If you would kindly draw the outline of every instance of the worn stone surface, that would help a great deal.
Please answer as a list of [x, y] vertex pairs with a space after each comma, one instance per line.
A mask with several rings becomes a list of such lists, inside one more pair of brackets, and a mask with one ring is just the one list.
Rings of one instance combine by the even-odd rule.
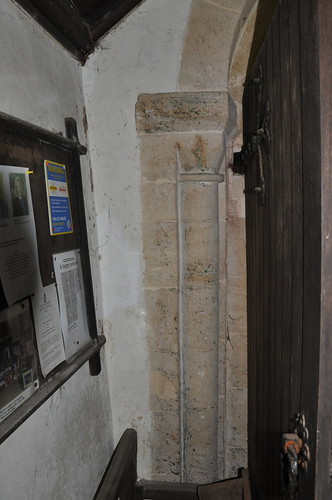
[[188, 287], [183, 290], [183, 301], [186, 314], [183, 320], [185, 323], [185, 330], [189, 333], [186, 337], [186, 347], [191, 350], [208, 350], [217, 349], [217, 345], [218, 341], [215, 336], [211, 336], [210, 331], [216, 327], [216, 318], [219, 314], [218, 291], [217, 286], [207, 287]]
[[185, 454], [186, 457], [185, 470], [186, 481], [203, 483], [207, 482], [207, 477], [211, 478], [210, 481], [216, 480], [218, 475], [216, 466], [217, 462], [217, 433], [211, 433], [211, 429], [216, 429], [217, 425], [217, 413], [215, 408], [203, 408], [199, 409], [188, 409], [186, 412], [187, 417], [186, 422], [186, 431]]
[[176, 213], [177, 209], [176, 196], [176, 184], [171, 182], [160, 182], [157, 181], [153, 182], [146, 182], [143, 184], [141, 194], [145, 217], [144, 216], [145, 221], [176, 221]]
[[[245, 254], [243, 189], [237, 179], [227, 177], [227, 186], [219, 185], [216, 177], [208, 181], [206, 174], [224, 173], [227, 162], [224, 140], [226, 128], [228, 133], [229, 106], [227, 88], [229, 58], [233, 45], [233, 35], [245, 0], [194, 0], [181, 66], [180, 87], [184, 92], [140, 96], [136, 106], [136, 127], [140, 138], [142, 171], [141, 186], [143, 213], [143, 245], [145, 272], [146, 319], [151, 363], [151, 404], [154, 414], [152, 425], [161, 440], [153, 454], [154, 478], [170, 480], [180, 476], [185, 481], [205, 482], [223, 477], [242, 464], [246, 446], [245, 406], [246, 380], [245, 303]], [[184, 435], [179, 424], [180, 410], [182, 410]], [[172, 439], [165, 431], [168, 425]]]
[[228, 69], [230, 56], [234, 33], [242, 10], [243, 1], [231, 2], [198, 0], [194, 0], [192, 8], [188, 31], [182, 55], [182, 62], [180, 76], [180, 88], [183, 90], [212, 90], [221, 89], [226, 90], [228, 85]]
[[195, 92], [191, 93], [176, 93], [151, 95], [149, 94], [143, 94], [140, 96], [136, 106], [136, 121], [138, 133], [165, 133], [203, 131], [215, 130], [220, 131], [224, 130], [225, 123], [228, 117], [228, 94], [225, 92], [204, 92], [198, 93]]
[[217, 220], [218, 212], [218, 184], [205, 182], [201, 183], [195, 182], [181, 182], [181, 194], [182, 216], [183, 221], [193, 220], [198, 221]]
[[244, 219], [245, 217], [245, 198], [244, 193], [245, 187], [244, 180], [244, 176], [238, 175], [234, 175], [230, 172], [228, 172], [227, 179], [227, 188], [228, 192], [227, 205], [227, 219], [234, 218], [238, 217]]
[[245, 223], [244, 219], [239, 217], [230, 218], [227, 223], [227, 246], [228, 250], [227, 255], [227, 262], [228, 276], [244, 276], [245, 274], [246, 263], [245, 238]]
[[149, 344], [155, 349], [165, 350], [171, 353], [178, 353], [179, 346], [178, 345], [178, 291], [177, 287], [173, 288], [160, 288], [146, 288], [145, 292], [146, 300], [149, 305], [146, 314], [146, 320], [149, 340]]
[[209, 133], [194, 133], [186, 134], [186, 137], [181, 135], [181, 141], [177, 141], [177, 145], [179, 157], [179, 164], [182, 172], [210, 172], [219, 173], [221, 169], [223, 159], [225, 154], [223, 130], [209, 131]]
[[226, 364], [226, 375], [225, 416], [226, 420], [225, 431], [225, 475], [229, 477], [234, 475], [238, 468], [246, 466], [247, 460], [246, 456], [247, 442], [247, 343], [246, 290], [245, 233], [243, 178], [239, 176], [234, 176], [230, 170], [227, 173], [227, 204], [228, 216], [226, 226], [227, 248], [226, 323], [226, 340], [225, 344]]
[[178, 285], [178, 264], [177, 260], [178, 256], [177, 248], [178, 244], [177, 227], [177, 222], [148, 222], [143, 222], [143, 227], [144, 249], [145, 257], [148, 261], [145, 272], [145, 285], [147, 288], [154, 287], [173, 287]]
[[235, 51], [231, 62], [228, 87], [229, 92], [233, 99], [237, 104], [241, 103], [243, 91], [243, 87], [247, 70], [248, 61], [254, 30], [256, 18], [257, 10], [253, 9], [241, 30]]
[[246, 444], [245, 439], [245, 433], [243, 432], [247, 426], [247, 392], [246, 388], [233, 388], [228, 391], [227, 414], [227, 441], [228, 447], [240, 447], [244, 448]]
[[151, 479], [161, 481], [178, 481], [180, 474], [180, 461], [179, 452], [180, 448], [179, 443], [180, 421], [178, 409], [171, 409], [163, 408], [155, 410], [153, 422], [153, 432], [158, 438], [154, 440], [154, 470]]
[[[218, 175], [224, 154], [223, 135], [228, 113], [228, 97], [222, 93], [204, 94], [178, 94], [141, 96], [137, 105], [137, 128], [141, 136], [143, 231], [143, 247], [145, 262], [145, 277], [146, 317], [151, 365], [150, 385], [151, 389], [150, 403], [154, 413], [153, 428], [161, 437], [164, 433], [167, 418], [180, 418], [180, 405], [182, 401], [183, 435], [174, 420], [169, 422], [170, 429], [175, 425], [170, 447], [161, 442], [153, 453], [153, 462], [159, 478], [171, 480], [180, 469], [183, 480], [208, 481], [217, 477], [218, 391], [218, 354], [219, 302], [218, 298], [219, 258], [218, 183], [221, 179]], [[173, 453], [173, 459], [168, 458], [170, 448]], [[184, 463], [179, 463], [181, 455], [185, 457]]]
[[247, 318], [246, 313], [246, 280], [245, 276], [230, 276], [227, 281], [227, 307], [228, 323], [232, 332], [232, 334], [237, 335], [246, 334], [246, 322]]
[[146, 134], [140, 142], [140, 148], [142, 161], [141, 164], [141, 170], [142, 182], [151, 181], [156, 181], [160, 180], [164, 182], [170, 181], [175, 182], [177, 171], [177, 165], [176, 161], [177, 157], [177, 152], [176, 143], [178, 139], [176, 134], [154, 134], [148, 135]]
[[205, 284], [207, 287], [214, 283], [218, 283], [219, 275], [218, 242], [218, 222], [214, 221], [201, 221], [197, 222], [191, 221], [183, 224], [185, 236], [184, 239], [185, 244], [191, 251], [187, 252], [184, 258], [184, 276], [188, 285], [192, 286]]
[[226, 465], [225, 476], [229, 478], [238, 477], [238, 468], [239, 470], [238, 464], [241, 464], [241, 467], [247, 467], [247, 445], [245, 440], [243, 447], [229, 447], [227, 451], [226, 461], [225, 459]]

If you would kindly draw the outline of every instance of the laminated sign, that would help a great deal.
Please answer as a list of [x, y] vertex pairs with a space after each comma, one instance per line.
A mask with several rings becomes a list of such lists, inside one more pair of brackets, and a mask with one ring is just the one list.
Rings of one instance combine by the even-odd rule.
[[66, 173], [65, 165], [45, 160], [45, 174], [48, 206], [50, 229], [50, 235], [56, 235], [67, 234], [73, 232], [73, 226], [69, 198]]

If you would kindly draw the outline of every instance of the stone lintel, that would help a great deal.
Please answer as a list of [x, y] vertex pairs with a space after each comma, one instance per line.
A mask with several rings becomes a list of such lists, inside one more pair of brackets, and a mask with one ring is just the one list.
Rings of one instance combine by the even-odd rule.
[[224, 131], [229, 114], [228, 109], [228, 92], [177, 92], [175, 93], [149, 94], [141, 94], [136, 105], [136, 118], [137, 130], [139, 134], [167, 133], [199, 131]]
[[206, 172], [198, 172], [196, 173], [180, 173], [179, 178], [180, 182], [208, 182], [219, 183], [224, 182], [224, 176], [223, 174], [219, 174]]

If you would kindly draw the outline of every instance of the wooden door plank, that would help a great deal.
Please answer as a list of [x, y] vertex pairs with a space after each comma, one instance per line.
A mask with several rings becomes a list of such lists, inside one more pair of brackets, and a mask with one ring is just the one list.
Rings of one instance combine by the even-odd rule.
[[[251, 190], [254, 184], [252, 170], [249, 165], [246, 169], [245, 184], [246, 196], [245, 200], [246, 206], [246, 237], [250, 245], [247, 245], [247, 259], [252, 265], [248, 266], [247, 271], [247, 305], [248, 327], [251, 332], [255, 332], [255, 291], [254, 268], [253, 261], [255, 253], [255, 244], [253, 222], [253, 206], [254, 198], [252, 195]], [[255, 464], [255, 427], [253, 423], [256, 421], [256, 408], [254, 403], [256, 400], [256, 368], [254, 342], [254, 338], [251, 334], [248, 338], [248, 356], [252, 361], [248, 367], [248, 411], [251, 418], [248, 429], [248, 442], [250, 443], [248, 451], [249, 464]], [[245, 145], [249, 140], [250, 134], [254, 127], [253, 120], [254, 113], [248, 113], [243, 116], [245, 133], [244, 140]], [[252, 82], [247, 85], [244, 95], [244, 109], [249, 108], [254, 100], [254, 86]], [[252, 474], [253, 482], [255, 479], [254, 468]]]
[[[261, 146], [262, 162], [266, 192], [264, 205], [257, 207], [261, 215], [260, 227], [261, 249], [261, 268], [260, 272], [261, 280], [261, 299], [260, 314], [262, 319], [261, 324], [261, 332], [259, 346], [260, 352], [264, 352], [265, 356], [261, 356], [262, 362], [260, 377], [262, 388], [261, 401], [267, 401], [269, 396], [272, 379], [272, 375], [269, 369], [271, 361], [271, 338], [269, 326], [270, 316], [270, 247], [270, 194], [271, 173], [269, 157], [269, 148], [268, 144], [265, 140]], [[260, 54], [260, 60], [263, 70], [261, 119], [264, 120], [266, 113], [266, 108], [269, 98], [269, 91], [267, 83], [267, 64], [268, 56], [266, 43]], [[261, 453], [266, 453], [266, 448], [270, 449], [271, 443], [271, 437], [268, 426], [268, 414], [269, 408], [262, 404], [262, 409], [260, 419]], [[263, 469], [262, 476], [264, 479], [264, 491], [268, 491], [269, 487], [269, 481]], [[260, 126], [264, 125], [261, 122]]]
[[[269, 466], [273, 470], [279, 470], [280, 466], [280, 409], [281, 405], [282, 353], [283, 307], [282, 297], [283, 295], [283, 242], [282, 197], [283, 173], [281, 167], [282, 146], [281, 143], [281, 102], [282, 98], [281, 93], [280, 44], [279, 13], [277, 8], [273, 21], [271, 33], [272, 37], [272, 57], [273, 61], [272, 70], [272, 87], [271, 136], [271, 140], [273, 143], [271, 158], [275, 179], [274, 189], [275, 201], [275, 211], [272, 215], [275, 226], [275, 273], [271, 285], [275, 291], [274, 317], [271, 317], [271, 332], [274, 338], [273, 357], [274, 362], [271, 369], [274, 376], [273, 393], [273, 399], [271, 398], [272, 415], [269, 423], [272, 440], [269, 452]], [[277, 497], [281, 490], [279, 477], [273, 474], [271, 479], [269, 492], [273, 495]], [[265, 473], [269, 476], [268, 469]]]
[[292, 299], [292, 328], [291, 332], [290, 375], [289, 408], [290, 417], [300, 411], [301, 373], [302, 342], [302, 333], [303, 321], [302, 317], [303, 305], [303, 184], [302, 161], [302, 115], [300, 79], [291, 75], [300, 75], [299, 0], [288, 2], [289, 18], [289, 31], [291, 38], [291, 45], [289, 49], [290, 71], [290, 100], [291, 134], [292, 139], [290, 144], [291, 156], [292, 192], [292, 230], [293, 234], [292, 249], [292, 272], [293, 276]]
[[332, 240], [330, 236], [332, 231], [332, 199], [331, 195], [332, 189], [332, 180], [331, 176], [332, 166], [332, 76], [332, 39], [331, 35], [332, 17], [332, 4], [330, 0], [322, 0], [318, 1], [319, 41], [320, 65], [319, 69], [320, 81], [320, 101], [321, 107], [320, 126], [322, 133], [321, 137], [322, 187], [322, 278], [321, 295], [322, 299], [321, 310], [321, 335], [320, 358], [320, 385], [318, 407], [318, 428], [317, 435], [325, 437], [319, 440], [316, 469], [319, 475], [320, 480], [316, 482], [316, 498], [332, 498], [332, 486], [331, 475], [332, 455], [331, 450], [332, 422], [331, 418], [332, 414], [332, 365], [331, 361], [332, 349], [332, 313]]
[[300, 486], [300, 497], [306, 500], [314, 498], [316, 440], [315, 438], [317, 423], [317, 403], [319, 352], [320, 324], [321, 239], [321, 198], [320, 189], [321, 185], [320, 130], [320, 124], [318, 62], [319, 58], [317, 36], [318, 27], [317, 18], [317, 1], [313, 0], [302, 2], [299, 14], [301, 46], [301, 86], [303, 117], [302, 124], [303, 184], [303, 228], [304, 232], [303, 245], [303, 288], [304, 292], [303, 301], [303, 332], [302, 355], [303, 363], [302, 376], [301, 405], [304, 412], [310, 435], [311, 461], [307, 474], [301, 477]]
[[[290, 39], [293, 35], [289, 30], [289, 14], [288, 10], [289, 2], [283, 2], [280, 7], [279, 12], [280, 20], [279, 24], [280, 34], [280, 54], [281, 66], [280, 70], [281, 94], [281, 151], [280, 166], [282, 170], [282, 222], [283, 244], [283, 278], [282, 309], [283, 315], [281, 336], [282, 336], [281, 382], [281, 403], [280, 412], [281, 416], [280, 423], [280, 429], [281, 433], [290, 430], [290, 418], [295, 416], [290, 415], [289, 407], [291, 360], [291, 349], [292, 309], [293, 267], [292, 253], [293, 229], [292, 188], [291, 150], [292, 134], [291, 126], [290, 87]], [[300, 366], [301, 368], [301, 361], [299, 356]]]
[[[275, 328], [276, 314], [276, 227], [275, 219], [276, 203], [276, 183], [274, 163], [274, 157], [270, 155], [269, 160], [269, 173], [267, 183], [268, 220], [266, 223], [269, 232], [268, 277], [269, 299], [266, 312], [268, 319], [266, 327], [269, 340], [267, 357], [268, 363], [267, 367], [269, 384], [268, 393], [265, 400], [268, 401], [266, 412], [267, 413], [266, 422], [268, 429], [268, 439], [267, 443], [268, 449], [271, 449], [275, 440], [275, 435], [269, 426], [273, 419], [275, 414], [273, 402], [275, 397], [275, 374], [271, 369], [274, 365], [275, 352], [274, 348], [276, 332]], [[273, 92], [273, 68], [274, 62], [272, 48], [272, 34], [270, 29], [266, 41], [266, 50], [267, 54], [266, 63], [266, 91], [269, 102], [270, 112], [271, 117], [269, 126], [271, 139], [275, 133], [275, 129], [273, 121], [275, 103], [272, 98]], [[265, 490], [268, 498], [273, 488], [273, 483], [268, 475], [265, 480]]]

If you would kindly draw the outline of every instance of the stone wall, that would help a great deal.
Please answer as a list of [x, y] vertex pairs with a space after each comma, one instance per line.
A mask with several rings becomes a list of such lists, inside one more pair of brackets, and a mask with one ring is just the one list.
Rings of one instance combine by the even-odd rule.
[[145, 292], [146, 314], [151, 365], [150, 377], [152, 422], [154, 439], [151, 443], [153, 469], [157, 478], [204, 482], [218, 478], [218, 423], [219, 419], [218, 400], [219, 285], [219, 252], [218, 185], [224, 178], [220, 171], [224, 147], [224, 134], [229, 116], [227, 93], [208, 92], [141, 95], [136, 108], [137, 129], [141, 139], [143, 246], [145, 262]]

